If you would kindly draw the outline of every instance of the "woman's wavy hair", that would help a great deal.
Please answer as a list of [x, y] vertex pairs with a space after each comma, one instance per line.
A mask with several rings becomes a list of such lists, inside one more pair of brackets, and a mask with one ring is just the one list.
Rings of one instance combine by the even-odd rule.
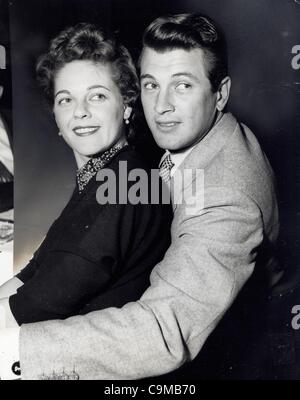
[[[133, 108], [131, 119], [134, 120], [134, 106], [140, 91], [139, 81], [133, 61], [128, 51], [123, 45], [119, 44], [114, 36], [105, 32], [101, 29], [90, 23], [79, 23], [60, 32], [50, 43], [48, 52], [40, 56], [37, 62], [36, 68], [37, 80], [45, 95], [50, 104], [53, 105], [54, 99], [54, 80], [57, 72], [65, 65], [70, 62], [77, 60], [85, 60], [103, 64], [110, 64], [112, 72], [112, 78], [119, 89], [125, 104]], [[128, 124], [129, 128], [127, 134], [128, 139], [132, 139], [134, 134], [132, 124]]]

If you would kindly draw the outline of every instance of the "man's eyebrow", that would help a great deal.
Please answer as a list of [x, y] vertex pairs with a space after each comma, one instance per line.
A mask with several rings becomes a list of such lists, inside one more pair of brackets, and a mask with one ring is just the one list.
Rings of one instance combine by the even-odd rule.
[[151, 79], [155, 80], [155, 77], [150, 74], [141, 74], [140, 78], [141, 80], [144, 79]]
[[[171, 75], [173, 76], [170, 77], [174, 78], [183, 77], [187, 77], [194, 80], [199, 82], [199, 78], [195, 75], [189, 72], [183, 72], [179, 72]], [[151, 79], [155, 80], [155, 77], [150, 74], [142, 74], [140, 77], [141, 81], [143, 79]]]
[[177, 72], [179, 73], [172, 74], [172, 78], [185, 77], [187, 77], [199, 82], [199, 78], [195, 75], [189, 72]]

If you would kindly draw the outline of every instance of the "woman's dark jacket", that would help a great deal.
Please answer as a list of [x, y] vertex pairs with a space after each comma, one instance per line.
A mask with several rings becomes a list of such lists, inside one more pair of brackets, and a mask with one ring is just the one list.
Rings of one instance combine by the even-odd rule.
[[[80, 194], [77, 186], [68, 204], [51, 227], [41, 246], [27, 266], [19, 273], [18, 278], [25, 283], [10, 299], [10, 306], [13, 314], [19, 324], [52, 319], [61, 319], [74, 315], [110, 307], [120, 307], [130, 301], [138, 300], [149, 285], [149, 276], [152, 269], [163, 257], [170, 242], [170, 228], [171, 216], [170, 205], [152, 204], [109, 204], [101, 205], [97, 202], [96, 194], [101, 184], [94, 176]], [[146, 170], [150, 180], [150, 174], [144, 163], [133, 149], [126, 146], [101, 170], [110, 169], [115, 173], [117, 199], [119, 195], [118, 179], [119, 175], [119, 162], [126, 161], [128, 174], [134, 169]], [[137, 182], [128, 182], [128, 191], [132, 186]], [[149, 186], [149, 199], [151, 191]], [[125, 164], [121, 163], [123, 169]]]

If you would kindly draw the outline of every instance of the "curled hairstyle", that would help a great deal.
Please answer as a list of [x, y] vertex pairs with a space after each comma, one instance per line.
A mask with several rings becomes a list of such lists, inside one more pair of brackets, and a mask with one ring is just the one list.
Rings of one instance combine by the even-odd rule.
[[207, 76], [211, 84], [213, 92], [217, 91], [221, 82], [228, 74], [228, 64], [227, 45], [225, 35], [219, 26], [209, 17], [199, 14], [177, 14], [158, 18], [151, 23], [145, 31], [143, 38], [143, 46], [148, 47], [158, 52], [163, 52], [178, 49], [188, 50], [199, 48], [204, 52], [204, 61], [206, 66]]
[[[119, 89], [125, 104], [132, 108], [139, 95], [139, 80], [131, 57], [128, 51], [124, 46], [120, 45], [112, 35], [108, 35], [102, 30], [92, 24], [86, 23], [80, 23], [72, 27], [67, 28], [58, 34], [50, 43], [49, 48], [47, 53], [42, 55], [38, 60], [36, 68], [37, 78], [38, 82], [45, 94], [48, 101], [53, 105], [54, 99], [54, 81], [57, 72], [68, 63], [77, 60], [82, 60], [91, 61], [96, 63], [107, 64], [111, 65], [112, 78]], [[134, 133], [130, 132], [131, 136]]]

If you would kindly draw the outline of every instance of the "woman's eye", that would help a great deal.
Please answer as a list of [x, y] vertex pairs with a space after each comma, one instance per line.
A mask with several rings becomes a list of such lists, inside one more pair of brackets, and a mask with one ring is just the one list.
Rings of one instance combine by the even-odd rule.
[[94, 94], [89, 97], [89, 100], [93, 102], [103, 101], [104, 100], [108, 98], [103, 94], [101, 93], [96, 93], [98, 94]]
[[156, 89], [158, 85], [156, 83], [152, 82], [147, 82], [143, 84], [143, 88], [147, 90], [152, 90]]
[[58, 100], [58, 105], [63, 105], [61, 106], [68, 105], [71, 103], [72, 99], [68, 97], [64, 98], [62, 98]]

